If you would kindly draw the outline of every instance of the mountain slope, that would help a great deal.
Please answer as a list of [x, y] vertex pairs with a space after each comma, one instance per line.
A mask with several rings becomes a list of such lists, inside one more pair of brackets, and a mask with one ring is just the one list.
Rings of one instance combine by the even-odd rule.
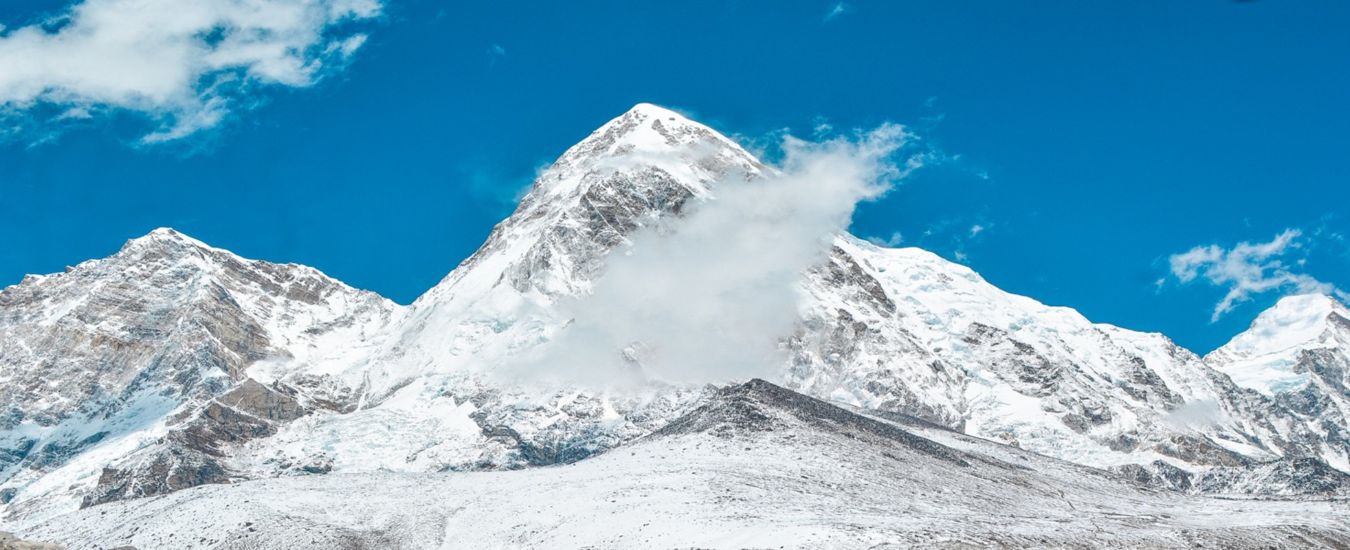
[[[82, 498], [122, 497], [156, 493], [231, 478], [221, 465], [216, 447], [224, 439], [245, 439], [268, 434], [272, 421], [286, 421], [326, 402], [311, 402], [291, 389], [262, 385], [247, 378], [247, 369], [265, 362], [341, 363], [349, 351], [377, 340], [400, 312], [396, 305], [372, 293], [352, 289], [308, 267], [245, 260], [165, 228], [131, 241], [110, 258], [82, 263], [63, 274], [28, 278], [0, 293], [0, 399], [7, 411], [0, 432], [3, 492], [8, 512], [49, 514], [77, 506]], [[266, 406], [273, 418], [248, 413], [250, 406]]]
[[[785, 379], [790, 388], [860, 407], [912, 415], [958, 430], [1079, 463], [1110, 469], [1177, 489], [1222, 492], [1302, 493], [1344, 490], [1344, 475], [1328, 466], [1318, 434], [1324, 429], [1271, 399], [1241, 387], [1162, 335], [1140, 333], [1090, 322], [1072, 309], [1051, 307], [995, 288], [969, 269], [918, 249], [886, 249], [845, 235], [836, 241], [830, 263], [806, 275], [803, 329], [790, 341], [795, 353]], [[1259, 475], [1263, 482], [1244, 478], [1248, 472], [1292, 468], [1286, 477]]]
[[64, 543], [76, 547], [292, 548], [371, 547], [427, 548], [450, 547], [723, 548], [762, 547], [809, 548], [861, 548], [923, 546], [1223, 547], [1248, 548], [1287, 545], [1333, 547], [1350, 543], [1350, 526], [1333, 503], [1226, 501], [1145, 490], [1090, 469], [974, 439], [961, 440], [962, 450], [947, 446], [890, 423], [869, 418], [758, 380], [722, 389], [669, 426], [620, 449], [568, 466], [491, 473], [330, 475], [247, 482], [235, 485], [201, 487], [150, 500], [117, 503], [83, 511], [21, 533], [26, 538]]
[[[705, 389], [662, 386], [620, 393], [570, 385], [539, 387], [504, 368], [554, 335], [568, 320], [555, 307], [557, 300], [584, 295], [603, 268], [606, 254], [639, 228], [681, 213], [689, 204], [709, 198], [712, 183], [727, 177], [753, 177], [763, 166], [739, 146], [710, 129], [660, 107], [642, 103], [589, 135], [542, 173], [513, 215], [496, 226], [482, 247], [412, 305], [385, 345], [362, 361], [337, 370], [321, 365], [330, 393], [360, 395], [351, 414], [318, 414], [296, 423], [267, 440], [250, 443], [236, 456], [242, 467], [263, 476], [291, 471], [320, 457], [319, 468], [342, 472], [388, 469], [409, 471], [511, 468], [577, 460], [654, 430], [696, 401]], [[314, 367], [299, 364], [294, 371], [273, 370], [268, 376], [283, 383], [313, 377]], [[402, 442], [396, 445], [370, 444], [370, 440]]]
[[1274, 306], [1260, 314], [1247, 330], [1206, 356], [1206, 361], [1230, 375], [1237, 384], [1271, 396], [1298, 391], [1316, 380], [1344, 389], [1344, 372], [1334, 371], [1340, 378], [1326, 376], [1325, 369], [1310, 369], [1308, 364], [1299, 362], [1305, 353], [1323, 350], [1333, 353], [1344, 353], [1350, 349], [1350, 310], [1330, 296], [1318, 294], [1286, 296]]
[[1283, 298], [1273, 307], [1259, 315], [1249, 329], [1205, 357], [1206, 364], [1231, 376], [1234, 382], [1270, 398], [1314, 430], [1285, 429], [1280, 432], [1287, 439], [1319, 450], [1318, 455], [1339, 470], [1350, 471], [1350, 368], [1350, 309], [1330, 296], [1311, 294]]
[[[793, 388], [844, 403], [920, 416], [944, 425], [1098, 467], [1112, 467], [1182, 489], [1251, 491], [1233, 471], [1288, 458], [1323, 459], [1308, 443], [1291, 441], [1283, 432], [1314, 433], [1300, 418], [1241, 388], [1168, 339], [1095, 324], [1070, 309], [1049, 307], [991, 286], [968, 269], [915, 249], [887, 250], [844, 235], [836, 239], [828, 263], [805, 274], [800, 329], [787, 340], [793, 355], [782, 379]], [[430, 373], [454, 379], [477, 378], [463, 373], [492, 373], [558, 336], [568, 323], [556, 302], [585, 295], [605, 264], [606, 256], [640, 228], [716, 199], [718, 182], [733, 185], [766, 169], [753, 157], [718, 133], [665, 109], [642, 104], [596, 131], [543, 173], [515, 213], [496, 228], [483, 248], [414, 304], [398, 348], [364, 373], [394, 388], [405, 380], [424, 380]], [[1260, 488], [1263, 492], [1303, 492], [1336, 486], [1316, 478]]]
[[[441, 369], [464, 367], [480, 371], [495, 368], [502, 358], [546, 339], [565, 322], [553, 306], [557, 300], [586, 295], [604, 267], [607, 254], [640, 228], [681, 213], [695, 204], [712, 197], [712, 188], [719, 180], [753, 178], [765, 168], [740, 146], [711, 129], [670, 111], [650, 104], [639, 104], [568, 150], [537, 179], [514, 213], [494, 228], [484, 245], [415, 303], [401, 337], [402, 353], [414, 362], [434, 362]], [[386, 361], [390, 365], [406, 364], [410, 360]], [[395, 381], [406, 374], [388, 373]]]

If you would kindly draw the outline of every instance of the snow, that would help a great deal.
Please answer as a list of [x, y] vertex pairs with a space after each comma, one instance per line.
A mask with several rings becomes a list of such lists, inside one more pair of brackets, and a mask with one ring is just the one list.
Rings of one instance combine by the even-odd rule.
[[78, 510], [81, 504], [81, 494], [70, 491], [72, 487], [92, 486], [97, 480], [104, 466], [150, 444], [165, 434], [165, 418], [175, 410], [177, 404], [163, 397], [147, 395], [128, 405], [124, 414], [111, 420], [73, 419], [46, 430], [26, 423], [17, 429], [25, 437], [40, 439], [80, 441], [92, 436], [102, 437], [100, 443], [53, 470], [39, 473], [27, 471], [10, 474], [11, 485], [17, 479], [23, 487], [23, 492], [6, 505], [8, 514], [24, 516], [26, 521], [39, 521]]
[[269, 358], [254, 364], [263, 378], [304, 365], [335, 365], [352, 360], [386, 331], [382, 327], [399, 315], [399, 306], [376, 295], [341, 284], [306, 266], [272, 264], [245, 259], [165, 227], [127, 242], [115, 256], [86, 262], [64, 273], [33, 279], [4, 291], [4, 303], [21, 305], [0, 309], [0, 403], [22, 414], [0, 431], [7, 449], [26, 449], [4, 471], [3, 484], [16, 493], [5, 510], [7, 516], [41, 517], [78, 507], [85, 493], [97, 483], [104, 469], [157, 446], [173, 425], [234, 383], [226, 369], [233, 362], [247, 362], [240, 354], [265, 354]]
[[1350, 342], [1350, 331], [1334, 329], [1330, 321], [1335, 316], [1345, 319], [1350, 318], [1350, 311], [1331, 296], [1320, 294], [1307, 294], [1284, 297], [1276, 305], [1261, 313], [1248, 329], [1211, 354], [1207, 360], [1229, 375], [1240, 386], [1256, 390], [1266, 395], [1275, 395], [1299, 390], [1309, 382], [1309, 373], [1296, 370], [1300, 351], [1325, 348], [1345, 350]]
[[[1237, 546], [1295, 544], [1312, 536], [1332, 545], [1344, 543], [1350, 530], [1344, 502], [1219, 500], [1143, 490], [1089, 469], [934, 428], [921, 428], [921, 435], [948, 447], [892, 435], [846, 413], [793, 410], [751, 398], [752, 416], [724, 418], [735, 428], [658, 434], [574, 465], [501, 472], [425, 474], [385, 473], [311, 476], [198, 487], [165, 496], [86, 509], [22, 531], [23, 537], [81, 547], [131, 545], [141, 548], [307, 548], [380, 546], [406, 548], [790, 548], [961, 545], [984, 546]], [[773, 427], [760, 430], [746, 420], [763, 417]]]
[[[1199, 425], [1178, 425], [1169, 421], [1171, 406], [1163, 402], [1143, 402], [1118, 387], [1128, 379], [1135, 357], [1183, 402], [1215, 402], [1226, 392], [1207, 377], [1201, 360], [1164, 337], [1093, 323], [1071, 308], [1047, 306], [1029, 298], [1001, 291], [968, 268], [918, 248], [886, 248], [844, 235], [834, 245], [859, 263], [899, 305], [904, 315], [870, 318], [829, 283], [807, 282], [807, 309], [824, 316], [841, 309], [850, 311], [853, 318], [871, 321], [882, 334], [908, 336], [911, 348], [898, 347], [896, 342], [865, 350], [849, 360], [847, 369], [829, 379], [789, 379], [790, 384], [818, 395], [828, 395], [841, 402], [875, 408], [887, 398], [871, 393], [869, 381], [883, 373], [913, 394], [909, 399], [953, 418], [963, 419], [965, 432], [999, 441], [1014, 442], [1037, 452], [1103, 468], [1128, 464], [1140, 464], [1168, 458], [1145, 447], [1127, 451], [1115, 450], [1107, 443], [1121, 434], [1157, 434], [1230, 433], [1232, 439], [1243, 439], [1233, 426], [1223, 426], [1220, 417]], [[1006, 372], [1010, 353], [1033, 353], [1064, 372], [1051, 396], [1030, 395], [1010, 384], [1017, 376]], [[1111, 422], [1086, 433], [1074, 432], [1061, 418], [1075, 402], [1108, 410]], [[976, 323], [1006, 332], [988, 348], [971, 342], [971, 329]], [[935, 360], [951, 366], [958, 374], [935, 374], [931, 366]], [[1252, 457], [1271, 458], [1269, 451], [1246, 447]], [[1012, 366], [1036, 358], [1013, 355]]]
[[[623, 547], [616, 537], [651, 521], [650, 540], [714, 546], [781, 540], [860, 541], [859, 528], [901, 532], [950, 515], [934, 508], [907, 524], [912, 509], [864, 495], [830, 496], [828, 483], [799, 488], [818, 506], [844, 506], [857, 497], [877, 510], [861, 527], [835, 515], [815, 530], [770, 515], [810, 522], [822, 512], [804, 512], [776, 489], [731, 488], [733, 495], [679, 491], [784, 469], [817, 481], [831, 479], [825, 461], [794, 471], [801, 450], [739, 452], [739, 447], [696, 442], [693, 447], [628, 446], [702, 402], [710, 388], [657, 386], [636, 394], [573, 386], [540, 387], [514, 379], [502, 368], [567, 329], [558, 302], [585, 296], [614, 244], [627, 242], [623, 222], [642, 225], [667, 215], [651, 199], [687, 193], [690, 201], [716, 200], [716, 184], [768, 170], [735, 142], [670, 110], [643, 103], [602, 127], [561, 156], [479, 250], [408, 308], [342, 284], [308, 267], [248, 260], [165, 228], [131, 241], [117, 255], [5, 289], [5, 299], [32, 300], [0, 311], [0, 388], [51, 388], [6, 398], [31, 417], [61, 417], [55, 425], [22, 424], [0, 434], [8, 450], [25, 438], [65, 442], [109, 427], [109, 435], [61, 463], [35, 468], [19, 463], [5, 472], [3, 487], [19, 490], [4, 520], [27, 524], [75, 508], [105, 468], [153, 446], [182, 412], [188, 415], [245, 378], [292, 390], [310, 413], [276, 427], [276, 433], [227, 448], [227, 465], [240, 477], [265, 478], [331, 470], [331, 477], [248, 482], [239, 489], [205, 488], [116, 508], [120, 522], [155, 523], [142, 515], [167, 505], [181, 511], [249, 500], [244, 515], [290, 514], [319, 531], [392, 529], [420, 545], [442, 544], [441, 524], [486, 522], [485, 509], [520, 515], [519, 533], [477, 541], [589, 542]], [[793, 356], [778, 380], [805, 393], [881, 413], [904, 413], [1037, 453], [1103, 468], [1163, 461], [1201, 474], [1214, 466], [1212, 459], [1167, 451], [1180, 438], [1260, 462], [1307, 450], [1346, 471], [1345, 452], [1293, 437], [1314, 433], [1327, 440], [1338, 416], [1308, 419], [1239, 391], [1210, 365], [1268, 394], [1290, 388], [1296, 351], [1350, 343], [1343, 332], [1327, 331], [1329, 315], [1346, 316], [1344, 306], [1314, 297], [1287, 300], [1205, 361], [1162, 336], [1092, 322], [1075, 311], [999, 290], [970, 269], [916, 248], [884, 249], [846, 234], [836, 237], [830, 263], [802, 278], [799, 333], [783, 337]], [[429, 472], [527, 467], [550, 462], [526, 451], [576, 458], [608, 449], [609, 453], [571, 466], [512, 473], [432, 476]], [[222, 312], [258, 342], [238, 342], [201, 326]], [[895, 487], [864, 472], [868, 467], [841, 459], [862, 482], [902, 492], [929, 491], [927, 485]], [[624, 520], [591, 536], [558, 523], [605, 524], [613, 516]], [[634, 496], [642, 506], [632, 514], [603, 503]], [[138, 539], [171, 533], [175, 511]], [[629, 457], [685, 457], [660, 467], [622, 459]], [[145, 394], [118, 394], [140, 376], [151, 380]], [[657, 520], [680, 514], [704, 518], [702, 524], [678, 525]], [[150, 368], [167, 355], [185, 370], [164, 373]], [[171, 353], [208, 355], [222, 364], [197, 365]], [[271, 490], [294, 490], [299, 500], [261, 498]], [[99, 523], [73, 541], [123, 527]], [[568, 512], [565, 496], [597, 503]], [[106, 406], [111, 413], [102, 420], [80, 411]], [[73, 392], [84, 387], [107, 388], [106, 396]], [[543, 499], [497, 494], [496, 486]], [[213, 527], [245, 536], [234, 523]], [[640, 478], [613, 483], [608, 474]], [[633, 219], [615, 220], [603, 206]], [[991, 519], [985, 526], [1020, 529]]]

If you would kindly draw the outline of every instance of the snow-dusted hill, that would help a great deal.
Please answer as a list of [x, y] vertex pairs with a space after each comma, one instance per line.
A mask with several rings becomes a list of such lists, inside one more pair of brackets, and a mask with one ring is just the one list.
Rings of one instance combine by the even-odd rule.
[[[0, 489], [5, 527], [24, 527], [92, 504], [246, 479], [329, 474], [321, 478], [244, 484], [249, 487], [358, 487], [369, 500], [378, 483], [422, 484], [427, 472], [515, 469], [573, 463], [597, 476], [628, 447], [710, 402], [717, 387], [641, 381], [641, 342], [598, 352], [632, 361], [631, 378], [598, 385], [549, 376], [574, 321], [569, 308], [589, 297], [614, 251], [630, 246], [643, 227], [669, 230], [730, 187], [774, 172], [727, 137], [664, 108], [643, 104], [602, 126], [544, 171], [512, 216], [498, 225], [482, 248], [409, 307], [334, 282], [311, 268], [246, 260], [165, 229], [132, 241], [112, 258], [83, 263], [67, 273], [31, 278], [0, 293], [0, 398], [8, 408], [0, 432]], [[785, 357], [776, 381], [803, 393], [881, 415], [912, 417], [1033, 452], [1122, 474], [1145, 484], [1195, 493], [1336, 494], [1347, 491], [1345, 308], [1324, 297], [1322, 321], [1288, 321], [1274, 313], [1205, 361], [1161, 336], [1093, 323], [1074, 311], [1003, 292], [969, 269], [918, 249], [884, 249], [842, 233], [801, 280], [796, 327], [781, 335]], [[239, 499], [225, 488], [190, 492]], [[499, 479], [532, 480], [548, 475], [527, 473]], [[119, 514], [138, 514], [135, 504], [118, 505]]]
[[1336, 547], [1350, 544], [1350, 522], [1344, 502], [1219, 500], [1144, 489], [1098, 471], [933, 428], [927, 430], [953, 443], [948, 446], [888, 422], [865, 417], [759, 380], [723, 389], [666, 427], [624, 447], [572, 465], [503, 472], [308, 476], [200, 487], [160, 497], [102, 505], [25, 530], [24, 537], [78, 547], [199, 548], [792, 548], [989, 547]]

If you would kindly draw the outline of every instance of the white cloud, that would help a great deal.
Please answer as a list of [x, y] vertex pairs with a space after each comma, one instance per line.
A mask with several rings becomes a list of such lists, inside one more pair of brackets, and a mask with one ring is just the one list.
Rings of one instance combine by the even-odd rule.
[[[973, 252], [977, 251], [986, 234], [997, 225], [982, 214], [943, 217], [926, 225], [917, 238], [910, 241], [910, 245], [922, 247], [958, 262], [964, 263], [969, 261]], [[950, 156], [937, 160], [944, 163]]]
[[1182, 283], [1204, 280], [1214, 285], [1227, 288], [1226, 294], [1214, 309], [1211, 320], [1216, 321], [1238, 304], [1251, 299], [1253, 295], [1276, 291], [1335, 294], [1345, 299], [1348, 295], [1331, 285], [1306, 274], [1293, 272], [1290, 267], [1300, 267], [1305, 263], [1302, 258], [1294, 258], [1291, 265], [1288, 257], [1306, 246], [1302, 231], [1295, 229], [1286, 229], [1268, 242], [1260, 243], [1242, 242], [1228, 250], [1216, 244], [1195, 247], [1187, 251], [1169, 257], [1170, 273]]
[[812, 132], [812, 136], [817, 139], [823, 139], [833, 134], [834, 128], [827, 118], [818, 115], [814, 120], [814, 124]]
[[868, 241], [879, 246], [890, 247], [898, 247], [903, 241], [903, 237], [901, 233], [897, 231], [892, 233], [889, 237], [883, 239], [883, 238], [874, 236], [866, 238]]
[[1199, 399], [1186, 402], [1181, 406], [1167, 413], [1164, 420], [1176, 428], [1185, 429], [1197, 429], [1202, 430], [1228, 420], [1228, 417], [1216, 400]]
[[524, 360], [532, 378], [552, 375], [590, 383], [612, 383], [639, 369], [643, 378], [681, 383], [716, 382], [772, 375], [787, 359], [779, 341], [793, 332], [797, 320], [801, 274], [826, 259], [834, 236], [847, 228], [857, 202], [879, 197], [915, 166], [909, 162], [896, 164], [897, 153], [910, 137], [900, 126], [885, 125], [856, 139], [842, 138], [813, 143], [786, 137], [783, 161], [761, 179], [717, 182], [714, 199], [698, 204], [688, 215], [637, 231], [627, 245], [610, 253], [604, 275], [596, 281], [591, 295], [559, 306], [572, 322], [534, 357]]
[[[350, 31], [348, 23], [378, 17], [383, 0], [82, 0], [57, 18], [0, 33], [0, 114], [12, 118], [36, 115], [46, 109], [88, 116], [114, 110], [138, 112], [150, 117], [160, 127], [142, 139], [147, 142], [170, 141], [219, 124], [232, 109], [249, 104], [248, 97], [260, 86], [308, 87], [343, 64], [364, 43], [365, 35]], [[56, 117], [37, 122], [55, 123]]]
[[495, 65], [499, 60], [507, 57], [507, 52], [505, 48], [499, 44], [493, 43], [488, 48], [487, 53], [490, 65]]
[[834, 4], [826, 14], [823, 19], [824, 22], [829, 22], [852, 11], [852, 6], [843, 2], [839, 2]]

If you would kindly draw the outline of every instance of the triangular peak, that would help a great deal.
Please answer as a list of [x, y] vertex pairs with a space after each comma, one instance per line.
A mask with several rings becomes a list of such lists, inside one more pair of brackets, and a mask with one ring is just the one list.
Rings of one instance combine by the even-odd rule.
[[736, 143], [722, 134], [673, 110], [650, 103], [639, 103], [621, 115], [607, 122], [565, 153], [561, 160], [594, 159], [609, 157], [659, 153], [664, 154], [687, 152], [692, 149], [701, 149], [705, 152], [729, 151], [744, 161], [758, 165], [758, 161]]
[[173, 246], [189, 246], [206, 249], [213, 249], [209, 245], [172, 228], [166, 227], [159, 227], [142, 236], [128, 240], [122, 250], [126, 250], [131, 247], [160, 246], [168, 245]]
[[663, 118], [676, 121], [691, 122], [688, 118], [671, 109], [656, 105], [652, 103], [642, 102], [635, 105], [626, 112], [625, 115], [635, 114], [640, 115], [657, 118]]
[[648, 103], [639, 103], [624, 113], [610, 120], [565, 152], [548, 170], [544, 171], [531, 188], [533, 199], [576, 196], [587, 173], [612, 171], [629, 172], [656, 169], [666, 172], [699, 194], [705, 193], [712, 180], [726, 173], [738, 173], [747, 177], [760, 173], [764, 168], [758, 159], [728, 137], [673, 110]]
[[1282, 297], [1276, 304], [1259, 314], [1247, 330], [1236, 336], [1216, 352], [1232, 358], [1257, 356], [1286, 350], [1316, 347], [1325, 337], [1332, 316], [1350, 317], [1346, 306], [1331, 296], [1320, 292]]
[[1350, 344], [1349, 322], [1350, 312], [1340, 301], [1326, 294], [1312, 293], [1285, 297], [1259, 315], [1248, 329], [1205, 357], [1206, 363], [1227, 374], [1240, 386], [1257, 390], [1269, 396], [1301, 389], [1308, 381], [1310, 374], [1300, 365], [1306, 351], [1324, 349], [1346, 349]]

